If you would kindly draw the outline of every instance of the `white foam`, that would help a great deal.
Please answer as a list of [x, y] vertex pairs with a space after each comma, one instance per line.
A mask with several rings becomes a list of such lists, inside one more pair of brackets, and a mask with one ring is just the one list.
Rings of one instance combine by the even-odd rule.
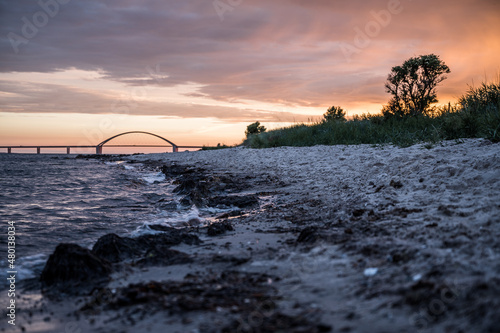
[[[22, 257], [18, 258], [15, 263], [16, 279], [19, 280], [23, 280], [31, 278], [35, 278], [40, 272], [48, 259], [48, 255], [44, 254], [37, 254], [32, 256]], [[6, 278], [8, 274], [6, 270], [1, 273], [2, 279], [1, 285], [6, 286]]]
[[189, 210], [179, 211], [174, 211], [170, 212], [164, 211], [159, 215], [148, 221], [144, 222], [135, 230], [131, 234], [131, 236], [138, 236], [146, 234], [154, 234], [159, 232], [154, 230], [149, 227], [151, 225], [161, 225], [169, 227], [178, 227], [193, 226], [202, 225], [206, 224], [209, 220], [203, 217], [197, 207], [193, 205]]
[[166, 177], [164, 176], [166, 175], [161, 172], [156, 172], [158, 173], [146, 174], [140, 178], [150, 184], [152, 184], [156, 182], [160, 182], [165, 180]]
[[119, 165], [125, 163], [125, 161], [105, 161], [104, 164], [107, 165]]

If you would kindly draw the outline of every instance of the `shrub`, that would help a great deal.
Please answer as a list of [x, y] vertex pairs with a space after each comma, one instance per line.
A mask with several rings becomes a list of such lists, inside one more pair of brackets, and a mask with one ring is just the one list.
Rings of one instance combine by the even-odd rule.
[[265, 127], [260, 125], [260, 122], [257, 121], [257, 122], [251, 124], [247, 126], [247, 128], [245, 134], [247, 138], [251, 135], [254, 135], [262, 133], [266, 131], [266, 129]]
[[323, 116], [324, 117], [324, 121], [346, 121], [346, 112], [339, 106], [331, 106]]
[[459, 99], [459, 104], [465, 109], [475, 113], [484, 113], [490, 111], [498, 111], [500, 107], [500, 83], [491, 83], [489, 84], [483, 83], [480, 87], [476, 88], [470, 87], [469, 88], [468, 92]]

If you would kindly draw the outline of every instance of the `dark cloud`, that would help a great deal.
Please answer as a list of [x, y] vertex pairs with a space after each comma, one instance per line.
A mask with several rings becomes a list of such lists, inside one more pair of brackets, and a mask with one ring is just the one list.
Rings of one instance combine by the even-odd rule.
[[[492, 51], [500, 49], [498, 33], [500, 29], [500, 2], [491, 0], [423, 1], [400, 0], [399, 13], [390, 15], [385, 23], [383, 15], [395, 0], [342, 1], [318, 0], [246, 0], [220, 18], [211, 0], [184, 1], [162, 0], [61, 1], [55, 14], [31, 36], [23, 36], [23, 26], [44, 18], [38, 1], [28, 0], [4, 1], [0, 2], [0, 72], [49, 72], [70, 68], [101, 71], [110, 79], [134, 85], [150, 85], [171, 86], [195, 82], [202, 86], [196, 94], [222, 101], [251, 100], [301, 106], [324, 106], [332, 103], [379, 102], [384, 101], [383, 82], [391, 67], [399, 64], [407, 58], [423, 53], [439, 53], [451, 65], [460, 63], [459, 57], [470, 59], [469, 67], [458, 75], [461, 81], [470, 78], [470, 71], [480, 71], [498, 63]], [[362, 38], [357, 31], [365, 32], [378, 17], [382, 21], [363, 47], [355, 46]], [[53, 95], [57, 104], [67, 112], [75, 107], [71, 97]], [[25, 86], [24, 98], [17, 103], [30, 103], [31, 99], [44, 98]], [[92, 104], [93, 99], [78, 91], [65, 91], [70, 96]], [[155, 80], [146, 69], [161, 68], [161, 80]], [[26, 39], [12, 47], [13, 34]], [[193, 113], [190, 107], [176, 108], [186, 116]], [[345, 47], [354, 47], [353, 53], [346, 57]], [[41, 3], [54, 4], [56, 0], [42, 0]], [[491, 47], [477, 51], [485, 43]], [[147, 112], [158, 109], [152, 105]], [[243, 114], [241, 110], [226, 110]]]

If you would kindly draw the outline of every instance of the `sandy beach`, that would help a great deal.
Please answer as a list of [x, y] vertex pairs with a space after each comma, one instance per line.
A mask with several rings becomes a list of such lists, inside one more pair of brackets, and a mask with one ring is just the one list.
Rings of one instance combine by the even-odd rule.
[[405, 149], [388, 145], [288, 147], [257, 150], [240, 147], [222, 150], [129, 156], [126, 160], [163, 171], [169, 179], [174, 179], [194, 204], [235, 205], [241, 208], [231, 213], [215, 215], [212, 227], [205, 227], [202, 221], [188, 221], [178, 234], [166, 229], [174, 241], [158, 253], [169, 253], [168, 258], [156, 256], [154, 262], [115, 259], [109, 281], [93, 289], [91, 296], [46, 294], [40, 295], [35, 286], [22, 293], [16, 328], [2, 326], [2, 331], [51, 332], [500, 332], [500, 316], [500, 146], [480, 138], [440, 143], [431, 148], [419, 144]]

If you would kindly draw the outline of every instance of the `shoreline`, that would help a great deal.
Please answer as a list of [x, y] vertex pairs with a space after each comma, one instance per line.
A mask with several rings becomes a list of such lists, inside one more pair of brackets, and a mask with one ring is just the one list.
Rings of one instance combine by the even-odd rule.
[[[26, 331], [49, 332], [76, 329], [99, 332], [129, 331], [215, 332], [243, 330], [259, 332], [286, 326], [287, 331], [348, 332], [390, 332], [493, 331], [500, 329], [495, 319], [500, 316], [500, 245], [497, 239], [500, 235], [500, 146], [480, 139], [471, 139], [459, 144], [447, 142], [432, 149], [417, 145], [408, 148], [359, 146], [322, 146], [295, 148], [288, 147], [259, 150], [242, 148], [171, 154], [154, 154], [130, 156], [126, 160], [157, 166], [174, 165], [204, 170], [207, 176], [227, 177], [242, 185], [233, 194], [268, 197], [273, 199], [238, 216], [228, 216], [219, 220], [229, 222], [235, 230], [208, 237], [205, 229], [191, 231], [204, 242], [196, 245], [182, 243], [168, 248], [187, 254], [192, 262], [159, 267], [127, 268], [113, 274], [108, 289], [115, 292], [105, 297], [98, 294], [91, 298], [72, 297], [57, 301], [29, 299], [29, 292], [25, 292], [27, 309], [19, 312], [19, 323], [31, 321], [32, 325], [24, 325]], [[161, 282], [148, 296], [149, 303], [131, 303], [123, 307], [112, 308], [114, 297], [134, 283]], [[86, 303], [94, 306], [92, 314], [81, 310]], [[164, 298], [179, 289], [178, 300]], [[231, 291], [226, 303], [219, 290]], [[196, 309], [193, 303], [208, 305]], [[204, 290], [202, 299], [195, 291]], [[42, 312], [30, 318], [35, 309]]]

